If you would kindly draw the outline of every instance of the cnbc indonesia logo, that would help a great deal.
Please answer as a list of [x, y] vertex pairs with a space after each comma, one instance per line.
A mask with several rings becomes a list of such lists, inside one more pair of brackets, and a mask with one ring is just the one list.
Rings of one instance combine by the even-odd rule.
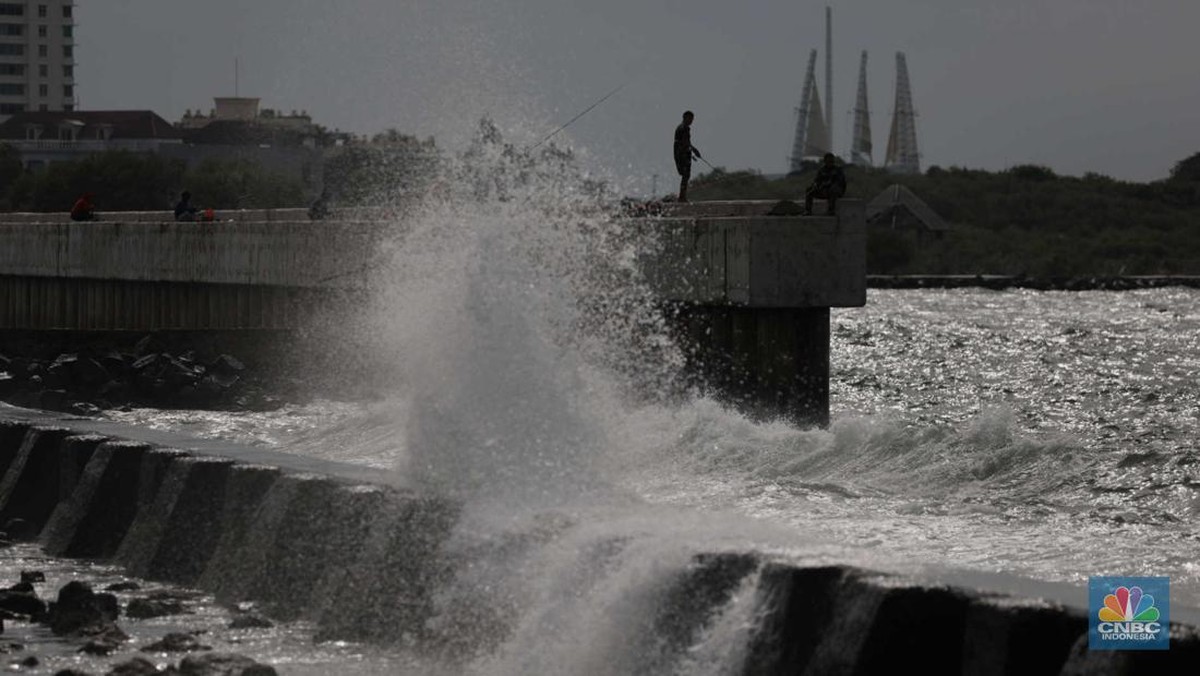
[[1089, 647], [1093, 649], [1166, 649], [1168, 645], [1169, 582], [1167, 578], [1138, 578], [1100, 577], [1089, 580], [1089, 592], [1091, 611], [1089, 639]]

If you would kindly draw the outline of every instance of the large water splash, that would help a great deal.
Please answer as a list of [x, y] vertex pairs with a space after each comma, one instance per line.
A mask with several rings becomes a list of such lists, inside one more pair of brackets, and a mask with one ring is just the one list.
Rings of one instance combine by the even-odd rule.
[[632, 388], [656, 387], [669, 378], [675, 359], [650, 295], [640, 283], [634, 253], [653, 243], [633, 238], [614, 216], [614, 197], [574, 166], [570, 153], [549, 146], [534, 153], [504, 143], [497, 128], [485, 120], [470, 149], [445, 165], [428, 198], [406, 218], [392, 261], [378, 271], [373, 330], [411, 397], [407, 436], [410, 464], [405, 470], [425, 485], [469, 499], [504, 499], [528, 507], [578, 499], [602, 489], [610, 416], [618, 414], [621, 396]]

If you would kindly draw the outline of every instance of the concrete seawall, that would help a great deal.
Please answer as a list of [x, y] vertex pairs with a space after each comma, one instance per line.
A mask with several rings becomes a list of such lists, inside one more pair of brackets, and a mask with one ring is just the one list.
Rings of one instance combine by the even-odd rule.
[[[421, 641], [434, 610], [432, 594], [455, 565], [441, 548], [459, 513], [454, 504], [376, 481], [377, 470], [142, 431], [105, 422], [53, 417], [39, 412], [0, 408], [0, 518], [26, 520], [48, 553], [120, 563], [131, 574], [205, 589], [225, 601], [257, 600], [276, 618], [312, 620], [325, 638]], [[655, 626], [671, 649], [685, 650], [749, 576], [757, 576], [756, 593], [765, 613], [763, 624], [753, 637], [746, 674], [870, 673], [909, 668], [924, 674], [1071, 674], [1194, 673], [1200, 654], [1195, 611], [1173, 608], [1172, 647], [1168, 652], [1119, 653], [1086, 651], [1087, 620], [1078, 604], [993, 593], [1009, 584], [982, 574], [956, 584], [880, 573], [844, 566], [809, 566], [748, 552], [715, 552], [697, 555], [665, 594]]]

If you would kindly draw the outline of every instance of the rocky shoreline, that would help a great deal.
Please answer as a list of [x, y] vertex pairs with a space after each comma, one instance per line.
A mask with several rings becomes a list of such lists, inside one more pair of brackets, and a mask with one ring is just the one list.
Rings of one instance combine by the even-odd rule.
[[[62, 586], [53, 601], [40, 598], [35, 585], [46, 582], [46, 574], [37, 570], [21, 570], [19, 582], [0, 589], [0, 633], [4, 633], [4, 625], [42, 625], [77, 655], [112, 659], [105, 676], [147, 676], [165, 674], [185, 676], [276, 676], [276, 668], [239, 654], [216, 651], [199, 638], [208, 630], [171, 632], [138, 648], [135, 640], [116, 623], [122, 615], [135, 622], [156, 618], [194, 614], [192, 603], [196, 597], [194, 593], [161, 591], [142, 594], [139, 583], [124, 581], [108, 584], [98, 593], [88, 582], [73, 580]], [[45, 657], [38, 657], [37, 648], [12, 639], [0, 640], [0, 652], [8, 657], [10, 670], [25, 671], [44, 666]], [[269, 628], [274, 625], [261, 616], [234, 608], [228, 629]], [[55, 671], [55, 676], [93, 676], [93, 671], [72, 667]], [[151, 657], [170, 659], [180, 655], [179, 663], [169, 662], [162, 670]], [[130, 597], [124, 603], [118, 595]]]
[[149, 334], [138, 336], [116, 336], [64, 333], [58, 335], [0, 336], [0, 400], [17, 406], [92, 416], [104, 410], [138, 407], [225, 410], [271, 410], [302, 397], [308, 385], [295, 378], [284, 349], [267, 341], [224, 341], [208, 336], [183, 336], [168, 334]]
[[996, 290], [1020, 289], [1073, 291], [1094, 290], [1113, 290], [1118, 291], [1178, 286], [1192, 288], [1200, 288], [1200, 276], [1182, 275], [1142, 276], [1031, 277], [1019, 275], [867, 275], [867, 288], [884, 289], [931, 289], [984, 288]]

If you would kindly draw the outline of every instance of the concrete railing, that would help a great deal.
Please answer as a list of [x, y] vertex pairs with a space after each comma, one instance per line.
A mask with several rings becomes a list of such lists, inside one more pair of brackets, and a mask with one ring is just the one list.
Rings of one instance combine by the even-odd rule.
[[[119, 563], [130, 575], [198, 587], [228, 602], [255, 601], [276, 618], [310, 620], [318, 624], [320, 637], [419, 642], [427, 636], [436, 590], [461, 562], [443, 549], [460, 511], [453, 503], [374, 482], [368, 469], [197, 440], [197, 451], [177, 437], [167, 446], [113, 437], [113, 423], [56, 418], [17, 409], [0, 410], [0, 520], [25, 519], [49, 554]], [[1195, 628], [1195, 613], [1175, 604], [1169, 651], [1131, 653], [1087, 651], [1087, 620], [1081, 607], [1034, 597], [1016, 597], [988, 591], [988, 575], [977, 574], [978, 586], [952, 585], [838, 565], [813, 566], [750, 551], [700, 554], [678, 572], [657, 602], [659, 617], [653, 624], [680, 653], [702, 634], [715, 613], [752, 579], [762, 620], [748, 636], [746, 674], [914, 672], [928, 674], [1088, 674], [1191, 673], [1200, 662], [1200, 637]]]

